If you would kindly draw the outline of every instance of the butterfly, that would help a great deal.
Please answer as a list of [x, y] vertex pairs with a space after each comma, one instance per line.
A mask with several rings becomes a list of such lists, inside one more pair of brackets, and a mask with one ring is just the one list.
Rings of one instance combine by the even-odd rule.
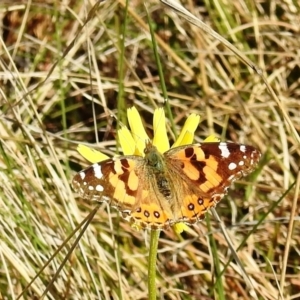
[[252, 146], [238, 144], [234, 143], [216, 142], [186, 145], [173, 148], [162, 154], [157, 149], [150, 141], [145, 144], [144, 157], [132, 155], [122, 156], [109, 159], [94, 164], [76, 174], [72, 183], [74, 189], [83, 199], [94, 200], [101, 202], [107, 201], [121, 212], [123, 217], [142, 228], [155, 229], [166, 229], [175, 224], [181, 222], [188, 224], [193, 224], [203, 219], [205, 213], [209, 208], [213, 207], [223, 198], [232, 182], [248, 174], [254, 170], [261, 156], [260, 152]]

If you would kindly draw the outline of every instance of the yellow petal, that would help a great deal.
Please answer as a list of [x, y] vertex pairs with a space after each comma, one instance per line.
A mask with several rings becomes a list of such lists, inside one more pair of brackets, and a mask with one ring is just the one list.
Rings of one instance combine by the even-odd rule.
[[146, 142], [150, 139], [149, 138], [144, 128], [142, 121], [138, 112], [136, 108], [132, 107], [127, 110], [127, 115], [130, 128], [132, 133], [133, 139], [134, 139], [139, 152], [144, 155], [144, 151]]
[[187, 130], [183, 136], [180, 142], [180, 146], [185, 145], [192, 144], [194, 140], [194, 133], [192, 133], [188, 131]]
[[160, 153], [163, 153], [170, 149], [170, 147], [166, 129], [166, 121], [165, 114], [163, 108], [157, 108], [159, 109], [155, 109], [153, 119], [153, 128], [154, 134], [153, 141], [153, 145], [155, 145]]
[[180, 234], [184, 231], [188, 231], [191, 229], [184, 223], [177, 223], [173, 225], [173, 227], [176, 233]]
[[200, 116], [195, 114], [191, 114], [187, 119], [183, 127], [179, 136], [176, 141], [172, 147], [176, 147], [182, 145], [193, 143], [194, 135], [194, 133], [197, 128], [199, 124], [200, 118]]
[[77, 151], [87, 160], [92, 163], [100, 162], [104, 160], [109, 158], [110, 157], [106, 155], [94, 149], [93, 149], [81, 144], [79, 144], [77, 148]]
[[131, 133], [126, 126], [122, 126], [118, 131], [118, 137], [121, 147], [123, 151], [124, 155], [142, 155], [137, 153], [136, 152], [136, 145]]
[[218, 142], [221, 140], [214, 135], [211, 135], [207, 137], [203, 142]]
[[131, 227], [137, 231], [139, 231], [143, 228], [137, 223], [133, 223], [132, 225], [131, 223]]

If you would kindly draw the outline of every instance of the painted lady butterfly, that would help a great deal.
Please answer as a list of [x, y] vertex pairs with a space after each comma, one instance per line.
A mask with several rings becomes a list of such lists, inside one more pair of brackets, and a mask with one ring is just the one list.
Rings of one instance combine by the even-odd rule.
[[151, 142], [147, 142], [145, 150], [145, 157], [137, 156], [121, 156], [96, 163], [75, 175], [72, 183], [75, 190], [85, 199], [100, 201], [108, 201], [122, 213], [123, 217], [144, 228], [155, 229], [165, 229], [178, 222], [184, 222], [188, 224], [193, 224], [202, 219], [206, 211], [217, 204], [222, 198], [233, 181], [253, 171], [261, 156], [260, 152], [252, 146], [218, 142], [198, 144], [194, 144], [173, 148], [161, 155]]

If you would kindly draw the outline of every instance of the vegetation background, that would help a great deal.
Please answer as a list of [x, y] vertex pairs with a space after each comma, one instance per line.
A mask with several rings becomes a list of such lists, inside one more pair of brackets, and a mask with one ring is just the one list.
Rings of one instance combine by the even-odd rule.
[[[196, 133], [196, 142], [201, 141], [210, 134], [215, 134], [223, 140], [251, 144], [259, 148], [263, 155], [260, 165], [254, 174], [234, 185], [217, 210], [241, 262], [234, 260], [219, 223], [208, 213], [205, 220], [180, 236], [171, 230], [162, 233], [159, 243], [157, 286], [159, 299], [300, 299], [299, 256], [300, 252], [299, 199], [299, 181], [300, 75], [300, 9], [298, 1], [260, 0], [245, 1], [207, 0], [203, 1], [181, 0], [182, 5], [234, 45], [259, 67], [280, 100], [280, 105], [271, 96], [261, 78], [218, 41], [188, 22], [158, 1], [148, 0], [146, 4], [154, 28], [170, 106], [178, 132], [190, 112], [201, 115], [201, 122]], [[142, 0], [129, 0], [127, 10], [125, 0], [100, 2], [90, 1], [28, 1], [0, 1], [0, 235], [0, 299], [15, 299], [77, 225], [90, 213], [95, 204], [76, 198], [69, 185], [74, 173], [89, 164], [75, 151], [78, 143], [97, 144], [98, 148], [112, 156], [117, 152], [116, 129], [120, 122], [126, 124], [126, 107], [137, 106], [150, 136], [154, 108], [164, 103], [145, 7]], [[147, 299], [147, 273], [148, 235], [142, 231], [137, 232], [112, 209], [103, 204], [47, 294], [46, 299]], [[39, 299], [74, 241], [75, 237], [57, 255], [24, 294], [24, 299]], [[174, 141], [174, 134], [169, 130], [170, 141]], [[245, 280], [245, 275], [251, 279], [252, 287]]]

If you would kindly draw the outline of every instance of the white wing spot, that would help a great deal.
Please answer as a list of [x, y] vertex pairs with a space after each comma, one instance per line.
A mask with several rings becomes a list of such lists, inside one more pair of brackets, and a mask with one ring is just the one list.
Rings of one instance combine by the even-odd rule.
[[[232, 181], [235, 177], [235, 175], [230, 175], [228, 179], [228, 181]], [[225, 189], [227, 192], [228, 188], [228, 187], [226, 187]]]
[[84, 171], [81, 171], [79, 174], [82, 180], [84, 180], [86, 175]]
[[88, 184], [87, 183], [85, 180], [83, 183], [84, 186]]
[[99, 179], [101, 179], [103, 175], [102, 174], [100, 165], [97, 163], [96, 163], [92, 165], [94, 172], [94, 176]]
[[104, 201], [109, 201], [111, 199], [109, 197], [105, 196], [101, 196], [101, 199]]
[[227, 146], [227, 143], [221, 143], [219, 144], [219, 148], [221, 151], [221, 156], [227, 158], [230, 156], [230, 153]]
[[233, 170], [236, 169], [237, 165], [235, 163], [231, 162], [228, 166], [229, 170]]
[[243, 166], [245, 164], [244, 161], [240, 161], [238, 164], [239, 166]]
[[103, 187], [104, 186], [98, 185], [96, 187], [96, 191], [102, 192], [104, 190]]
[[94, 187], [90, 185], [88, 188], [90, 191], [94, 190]]
[[240, 145], [240, 151], [244, 153], [246, 152], [246, 146], [244, 145]]

